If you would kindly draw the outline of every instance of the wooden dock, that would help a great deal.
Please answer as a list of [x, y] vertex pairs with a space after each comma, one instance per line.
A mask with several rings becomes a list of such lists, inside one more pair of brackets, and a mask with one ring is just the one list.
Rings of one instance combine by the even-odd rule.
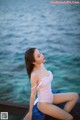
[[[0, 112], [8, 112], [8, 115], [13, 117], [11, 118], [10, 116], [8, 120], [22, 120], [28, 111], [29, 107], [28, 105], [23, 105], [15, 103], [5, 102], [0, 102]], [[72, 110], [71, 112], [72, 116], [73, 114], [74, 120], [80, 120], [80, 102], [78, 102]], [[54, 118], [51, 118], [51, 117], [46, 115], [45, 120], [58, 120]]]

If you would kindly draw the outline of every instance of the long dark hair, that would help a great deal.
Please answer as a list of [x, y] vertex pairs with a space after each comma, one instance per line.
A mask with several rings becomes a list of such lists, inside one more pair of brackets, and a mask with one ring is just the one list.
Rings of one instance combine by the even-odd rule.
[[25, 62], [26, 68], [29, 78], [31, 77], [31, 73], [34, 67], [33, 61], [34, 63], [35, 61], [34, 56], [34, 52], [36, 48], [29, 48], [25, 53]]

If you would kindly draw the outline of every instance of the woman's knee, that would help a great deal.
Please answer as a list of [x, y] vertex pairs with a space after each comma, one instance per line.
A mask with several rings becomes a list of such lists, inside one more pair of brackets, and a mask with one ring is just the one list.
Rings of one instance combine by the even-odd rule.
[[73, 116], [71, 115], [70, 114], [69, 118], [65, 119], [66, 120], [73, 120]]

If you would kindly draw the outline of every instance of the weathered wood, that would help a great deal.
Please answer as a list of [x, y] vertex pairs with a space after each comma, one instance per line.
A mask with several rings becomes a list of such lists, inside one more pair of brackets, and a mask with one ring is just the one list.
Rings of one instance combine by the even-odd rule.
[[23, 117], [23, 115], [24, 117], [27, 112], [29, 107], [30, 106], [26, 105], [27, 106], [15, 103], [5, 102], [0, 102], [0, 112], [8, 112], [8, 114], [13, 116], [17, 119], [15, 120], [21, 120]]
[[[4, 102], [0, 102], [0, 112], [8, 112], [8, 114], [13, 116], [15, 119], [16, 120], [22, 120], [28, 111], [29, 109], [29, 105], [23, 105], [16, 103]], [[70, 113], [73, 115], [74, 119], [75, 120], [80, 120], [80, 101], [79, 102], [77, 102], [77, 103], [74, 107]], [[51, 117], [46, 115], [45, 120], [58, 120], [56, 119]], [[10, 120], [15, 120], [13, 119], [7, 119]], [[80, 99], [79, 97], [79, 101]]]

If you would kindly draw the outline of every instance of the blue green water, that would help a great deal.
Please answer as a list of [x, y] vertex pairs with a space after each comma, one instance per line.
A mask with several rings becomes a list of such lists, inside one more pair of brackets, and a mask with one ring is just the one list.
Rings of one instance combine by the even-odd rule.
[[54, 5], [50, 4], [50, 0], [41, 0], [43, 1], [37, 0], [0, 0], [0, 101], [6, 101], [15, 102], [23, 104], [25, 104], [29, 103], [30, 91], [30, 84], [26, 71], [25, 67], [24, 54], [26, 50], [30, 47], [37, 47], [44, 55], [46, 59], [45, 66], [48, 70], [51, 70], [54, 76], [54, 79], [52, 83], [52, 89], [58, 89], [63, 90], [67, 92], [74, 91], [79, 93], [80, 91], [80, 11], [80, 5]]

